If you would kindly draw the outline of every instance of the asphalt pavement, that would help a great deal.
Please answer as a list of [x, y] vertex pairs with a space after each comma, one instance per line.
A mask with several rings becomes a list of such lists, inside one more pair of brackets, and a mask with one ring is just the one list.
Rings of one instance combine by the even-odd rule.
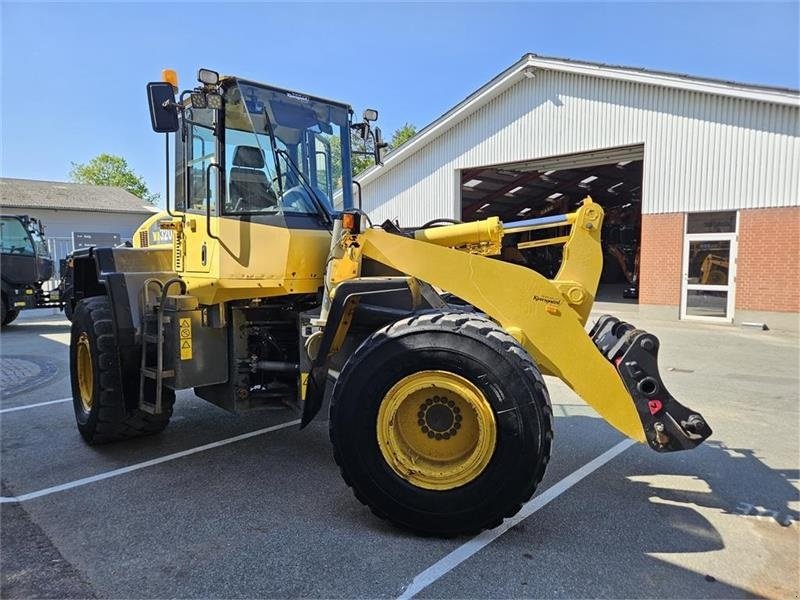
[[411, 535], [378, 519], [352, 496], [334, 464], [324, 420], [302, 431], [293, 422], [298, 416], [284, 409], [233, 416], [185, 391], [179, 393], [173, 420], [163, 434], [108, 446], [88, 447], [77, 434], [69, 395], [68, 356], [69, 324], [58, 317], [21, 318], [3, 331], [0, 343], [3, 371], [0, 424], [3, 503], [0, 507], [2, 598], [41, 597], [253, 598], [424, 597], [439, 598], [554, 597], [752, 597], [797, 598], [800, 593], [800, 467], [798, 339], [787, 334], [685, 322], [644, 321], [635, 317], [635, 305], [625, 307], [637, 324], [661, 337], [661, 374], [675, 397], [703, 413], [715, 432], [710, 440], [695, 451], [662, 455], [640, 445], [630, 445], [559, 381], [548, 378], [556, 418], [553, 457], [542, 485], [520, 517], [480, 536], [443, 539]]

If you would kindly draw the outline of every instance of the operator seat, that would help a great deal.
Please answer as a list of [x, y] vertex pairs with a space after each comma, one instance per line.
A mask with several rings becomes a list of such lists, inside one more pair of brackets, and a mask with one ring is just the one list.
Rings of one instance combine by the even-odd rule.
[[235, 146], [233, 161], [229, 177], [229, 187], [228, 210], [239, 212], [252, 212], [277, 206], [278, 199], [272, 188], [264, 171], [265, 164], [264, 155], [260, 148], [249, 146]]

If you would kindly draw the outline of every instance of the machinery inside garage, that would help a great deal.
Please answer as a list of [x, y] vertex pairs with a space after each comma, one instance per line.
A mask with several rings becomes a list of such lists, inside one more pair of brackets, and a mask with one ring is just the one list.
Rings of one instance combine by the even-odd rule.
[[[611, 300], [637, 296], [641, 220], [641, 200], [643, 161], [643, 147], [633, 147], [530, 161], [466, 169], [461, 171], [461, 212], [463, 221], [472, 221], [497, 215], [505, 223], [574, 211], [587, 195], [604, 207], [606, 213], [603, 232], [604, 269], [601, 279], [601, 296]], [[541, 232], [530, 232], [509, 236], [504, 241], [503, 260], [527, 266], [550, 278], [556, 274], [561, 262], [561, 244], [538, 246], [537, 239], [553, 235], [553, 229]]]

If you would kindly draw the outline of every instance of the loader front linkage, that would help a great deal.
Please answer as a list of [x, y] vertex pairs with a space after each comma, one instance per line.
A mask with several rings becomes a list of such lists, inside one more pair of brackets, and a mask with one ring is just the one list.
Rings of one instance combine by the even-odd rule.
[[[504, 224], [495, 217], [476, 222], [424, 229], [403, 236], [388, 223], [381, 228], [361, 229], [361, 217], [357, 212], [343, 217], [354, 228], [339, 231], [339, 243], [332, 248], [329, 282], [334, 291], [340, 285], [346, 293], [346, 282], [377, 282], [381, 279], [360, 277], [362, 259], [370, 259], [459, 297], [498, 323], [529, 352], [543, 373], [561, 378], [608, 422], [632, 439], [649, 444], [655, 450], [662, 452], [694, 448], [712, 433], [702, 416], [684, 407], [669, 394], [659, 374], [657, 363], [658, 338], [610, 315], [600, 317], [588, 335], [584, 329], [597, 289], [602, 266], [601, 239], [603, 208], [587, 197], [582, 206], [573, 213]], [[558, 236], [520, 243], [520, 247], [563, 243], [563, 264], [553, 281], [527, 268], [493, 259], [500, 254], [505, 234], [558, 228]], [[325, 368], [324, 356], [317, 357], [303, 422], [307, 422], [318, 401], [316, 384]], [[343, 335], [346, 319], [336, 328], [327, 328], [328, 339]], [[339, 305], [344, 310], [359, 297], [349, 295]], [[322, 350], [330, 347], [323, 337]]]

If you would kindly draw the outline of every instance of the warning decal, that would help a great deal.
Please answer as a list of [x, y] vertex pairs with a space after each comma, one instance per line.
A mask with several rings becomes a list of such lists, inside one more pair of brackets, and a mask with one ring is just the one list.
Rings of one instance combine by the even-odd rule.
[[180, 360], [188, 360], [192, 359], [192, 345], [191, 322], [191, 318], [180, 318], [179, 325], [180, 351]]

